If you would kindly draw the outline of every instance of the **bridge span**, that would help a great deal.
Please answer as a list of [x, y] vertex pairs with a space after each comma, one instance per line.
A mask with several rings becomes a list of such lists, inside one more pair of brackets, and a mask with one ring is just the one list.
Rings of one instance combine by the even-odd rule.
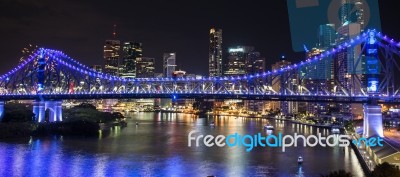
[[[303, 61], [274, 70], [246, 75], [196, 78], [124, 78], [98, 72], [69, 57], [61, 51], [43, 48], [37, 50], [16, 67], [0, 77], [0, 117], [4, 116], [4, 105], [7, 100], [34, 100], [33, 111], [38, 122], [43, 122], [44, 110], [50, 109], [51, 113], [51, 121], [62, 121], [62, 100], [96, 99], [163, 98], [230, 99], [278, 101], [352, 103], [359, 103], [364, 104], [364, 112], [366, 128], [364, 134], [370, 136], [376, 134], [382, 137], [382, 117], [379, 104], [400, 104], [400, 82], [395, 80], [395, 75], [400, 73], [399, 57], [400, 53], [400, 43], [379, 32], [368, 30], [363, 33]], [[324, 61], [331, 61], [336, 63], [336, 69], [348, 72], [347, 75], [336, 74], [332, 79], [316, 82], [310, 81], [307, 72], [307, 68], [311, 68]], [[350, 53], [356, 49], [360, 51], [353, 61], [344, 65], [338, 56]], [[361, 71], [357, 71], [361, 63], [364, 63]]]

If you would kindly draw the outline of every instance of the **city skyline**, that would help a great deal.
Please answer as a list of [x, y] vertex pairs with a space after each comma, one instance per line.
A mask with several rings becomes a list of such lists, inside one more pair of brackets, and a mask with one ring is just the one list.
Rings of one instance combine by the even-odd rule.
[[[207, 2], [199, 2], [193, 12], [187, 13], [185, 17], [179, 15], [186, 10], [175, 7], [173, 13], [165, 16], [159, 20], [153, 20], [164, 14], [162, 9], [153, 14], [142, 15], [135, 21], [121, 17], [119, 13], [111, 14], [115, 10], [96, 16], [104, 8], [110, 4], [106, 2], [98, 2], [95, 7], [90, 7], [88, 14], [84, 13], [80, 19], [69, 11], [65, 11], [61, 7], [46, 3], [18, 2], [1, 2], [8, 9], [4, 9], [4, 16], [0, 34], [4, 42], [1, 47], [5, 58], [11, 58], [10, 61], [0, 66], [0, 74], [16, 65], [21, 54], [20, 50], [30, 43], [44, 47], [49, 47], [67, 52], [75, 58], [79, 58], [83, 63], [89, 66], [99, 64], [102, 59], [101, 47], [105, 40], [112, 38], [113, 24], [117, 25], [116, 31], [118, 39], [123, 39], [127, 41], [137, 41], [143, 43], [143, 56], [151, 57], [156, 59], [156, 72], [160, 72], [162, 65], [162, 54], [167, 51], [175, 51], [179, 56], [176, 63], [180, 68], [190, 73], [196, 73], [208, 76], [208, 52], [209, 46], [208, 37], [210, 28], [215, 27], [224, 29], [223, 56], [225, 56], [229, 47], [241, 45], [253, 45], [266, 59], [267, 69], [283, 52], [293, 63], [304, 58], [304, 53], [293, 53], [289, 42], [268, 42], [272, 41], [290, 41], [287, 17], [287, 13], [280, 13], [283, 18], [268, 18], [276, 12], [272, 8], [260, 6], [241, 3], [245, 7], [256, 7], [251, 10], [243, 10], [242, 16], [227, 13], [230, 7], [237, 9], [234, 2], [221, 1], [216, 3], [215, 7], [206, 7]], [[395, 19], [391, 15], [391, 9], [386, 7], [393, 6], [395, 2], [380, 2], [380, 9], [386, 9], [381, 11], [382, 29], [386, 34], [398, 37], [393, 30], [396, 24], [390, 23]], [[83, 9], [93, 4], [83, 2], [68, 4], [71, 9], [76, 9], [76, 13], [82, 13]], [[270, 2], [276, 8], [286, 12], [286, 2]], [[21, 23], [27, 16], [34, 21], [41, 20], [41, 24]], [[179, 3], [177, 2], [158, 3], [157, 10], [162, 6], [170, 7]], [[259, 24], [254, 28], [237, 26], [243, 23]], [[20, 35], [6, 35], [12, 30], [18, 30]], [[36, 30], [42, 26], [52, 26], [43, 30]], [[53, 14], [60, 18], [52, 19], [48, 14]], [[278, 28], [271, 28], [269, 24], [277, 24]], [[121, 2], [120, 6], [129, 4], [129, 2]], [[73, 27], [86, 21], [79, 27]], [[41, 13], [34, 13], [40, 8]], [[61, 24], [71, 27], [66, 29]], [[192, 3], [188, 8], [194, 8]], [[184, 20], [188, 24], [181, 24]], [[99, 21], [103, 16], [105, 20]], [[264, 22], [266, 18], [270, 22]], [[25, 9], [22, 14], [21, 9]], [[197, 67], [192, 67], [193, 63]]]
[[394, 9], [399, 6], [392, 2], [373, 0], [329, 0], [237, 1], [168, 1], [154, 0], [134, 2], [126, 0], [106, 1], [40, 1], [4, 0], [0, 5], [0, 34], [3, 40], [0, 46], [4, 58], [0, 70], [0, 149], [1, 176], [199, 176], [323, 176], [343, 176], [400, 177], [400, 80], [396, 77], [400, 72], [400, 35]]

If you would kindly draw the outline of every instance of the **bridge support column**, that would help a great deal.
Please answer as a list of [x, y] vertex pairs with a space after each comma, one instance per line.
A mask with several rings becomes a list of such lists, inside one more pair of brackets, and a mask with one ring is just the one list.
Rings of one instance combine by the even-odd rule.
[[33, 112], [35, 115], [35, 122], [44, 122], [45, 120], [45, 102], [43, 101], [34, 101], [33, 104]]
[[57, 116], [57, 121], [62, 121], [62, 101], [57, 101], [56, 107], [57, 105], [56, 110], [57, 108], [57, 112], [58, 118]]
[[45, 104], [45, 110], [49, 110], [49, 122], [63, 121], [62, 120], [62, 101], [46, 101]]
[[4, 114], [4, 110], [5, 102], [4, 101], [0, 101], [0, 123], [2, 121]]
[[382, 117], [381, 106], [379, 105], [374, 105], [364, 104], [363, 109], [364, 107], [364, 119], [363, 132], [363, 136], [366, 137], [376, 136], [383, 137], [383, 130]]

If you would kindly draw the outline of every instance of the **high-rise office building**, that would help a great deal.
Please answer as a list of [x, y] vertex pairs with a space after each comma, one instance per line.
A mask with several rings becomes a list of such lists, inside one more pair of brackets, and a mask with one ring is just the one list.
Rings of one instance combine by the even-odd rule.
[[[364, 12], [363, 7], [364, 5], [362, 0], [341, 0], [341, 12], [340, 17], [342, 21], [342, 25], [337, 29], [338, 35], [335, 43], [340, 44], [354, 37], [363, 31], [364, 25]], [[356, 61], [361, 57], [357, 57], [361, 54], [361, 46], [356, 47], [347, 49], [339, 53], [337, 57], [338, 61], [344, 67], [336, 68], [341, 70], [335, 75], [340, 75], [339, 78], [342, 85], [349, 85], [346, 83], [346, 78], [350, 74], [358, 74], [362, 73], [362, 62]]]
[[[248, 53], [245, 60], [246, 66], [246, 74], [259, 74], [264, 72], [265, 70], [265, 58], [262, 58], [259, 52], [253, 51]], [[261, 113], [265, 111], [265, 103], [264, 101], [254, 100], [245, 100], [244, 103], [248, 111], [256, 113]], [[253, 80], [251, 81], [254, 82], [254, 85], [263, 85], [265, 82], [265, 78], [261, 77]], [[252, 92], [256, 92], [257, 87], [251, 86], [249, 88], [251, 93]]]
[[[363, 31], [364, 25], [364, 19], [363, 0], [341, 0], [341, 16], [342, 24], [337, 30], [338, 33], [336, 41], [337, 44], [340, 44], [354, 37]], [[363, 65], [364, 61], [358, 61], [359, 59], [364, 60], [363, 57], [359, 57], [361, 53], [361, 46], [357, 46], [345, 50], [339, 53], [337, 57], [337, 61], [338, 61], [337, 65], [341, 64], [342, 68], [335, 68], [339, 70], [336, 75], [338, 75], [340, 81], [346, 88], [348, 84], [346, 80], [351, 74], [363, 74]]]
[[352, 13], [356, 15], [356, 19], [355, 21], [360, 24], [360, 28], [362, 32], [365, 27], [364, 7], [363, 0], [354, 0], [354, 5], [357, 13]]
[[[300, 70], [299, 69], [301, 79], [314, 80], [318, 80], [322, 81], [326, 80], [328, 76], [326, 76], [326, 69], [325, 60], [321, 60], [302, 66]], [[311, 50], [306, 53], [307, 58], [311, 58], [320, 54], [324, 51], [324, 50], [317, 48], [312, 48]]]
[[[334, 78], [333, 73], [333, 61], [332, 57], [327, 57], [323, 60], [319, 60], [307, 65], [301, 67], [299, 71], [299, 82], [301, 86], [308, 89], [308, 91], [315, 93], [317, 92], [324, 93], [329, 90], [333, 90], [334, 86], [335, 86], [333, 78]], [[306, 53], [306, 58], [312, 58], [319, 55], [326, 50], [328, 50], [335, 45], [336, 39], [336, 32], [334, 24], [325, 24], [319, 26], [317, 35], [318, 41], [317, 45]], [[309, 114], [315, 114], [324, 113], [329, 106], [325, 103], [299, 103], [300, 112], [305, 112]], [[306, 91], [301, 89], [300, 92]]]
[[105, 41], [104, 50], [104, 58], [105, 62], [104, 71], [106, 74], [117, 76], [119, 72], [118, 71], [119, 62], [120, 58], [120, 41], [118, 40], [107, 40]]
[[141, 59], [142, 57], [142, 45], [141, 43], [133, 42], [125, 42], [123, 43], [122, 56], [122, 61], [123, 59], [122, 66], [122, 72], [120, 75], [121, 77], [128, 78], [135, 78], [136, 76], [136, 61]]
[[256, 59], [253, 63], [253, 73], [260, 73], [265, 72], [265, 58], [260, 58]]
[[[335, 25], [333, 24], [327, 24], [323, 25], [320, 25], [318, 38], [319, 38], [318, 48], [322, 50], [328, 50], [333, 47], [336, 43], [336, 39], [337, 35], [336, 34]], [[324, 76], [323, 77], [326, 81], [326, 86], [328, 90], [333, 91], [335, 85], [334, 78], [334, 64], [333, 57], [331, 56], [321, 62], [319, 66], [323, 68], [322, 72]]]
[[[352, 83], [352, 75], [363, 74], [363, 57], [359, 57], [361, 53], [361, 46], [356, 46], [354, 47], [345, 49], [337, 53], [336, 57], [335, 68], [335, 75], [341, 86], [346, 90], [350, 90]], [[338, 28], [338, 36], [337, 43], [340, 44], [354, 37], [360, 33], [360, 24], [356, 23], [350, 23]]]
[[[300, 72], [300, 76], [305, 79], [312, 80], [325, 83], [333, 79], [333, 62], [332, 57], [328, 57], [323, 60], [317, 61], [311, 64], [305, 66], [301, 68]], [[320, 25], [318, 29], [318, 45], [307, 52], [307, 59], [318, 55], [322, 53], [323, 51], [328, 50], [335, 45], [336, 37], [336, 32], [334, 24], [326, 24], [324, 25]]]
[[136, 60], [136, 77], [139, 78], [151, 78], [155, 76], [155, 72], [154, 74], [155, 68], [155, 59], [153, 58], [146, 57], [142, 57]]
[[[324, 93], [328, 89], [327, 84], [329, 80], [327, 74], [327, 69], [331, 67], [326, 65], [326, 60], [331, 61], [331, 60], [328, 59], [324, 60], [319, 60], [312, 64], [307, 65], [302, 67], [300, 71], [300, 84], [302, 88], [300, 89], [300, 93], [309, 93], [307, 92], [316, 93]], [[309, 114], [315, 115], [321, 113], [326, 112], [327, 107], [327, 103], [316, 103], [309, 102], [305, 103], [300, 103], [301, 107], [305, 109], [300, 112], [305, 112]], [[312, 58], [321, 54], [324, 50], [317, 48], [312, 48], [307, 54], [307, 58]], [[308, 89], [302, 89], [306, 87]]]
[[[235, 48], [229, 48], [228, 53], [229, 53], [224, 74], [228, 76], [237, 76], [241, 75], [250, 74], [260, 73], [265, 71], [265, 63], [264, 58], [261, 58], [259, 52], [254, 51], [254, 47], [250, 46], [239, 46]], [[263, 111], [264, 105], [264, 101], [245, 100], [244, 105], [248, 111], [257, 113]], [[253, 81], [260, 83], [258, 84], [263, 84], [263, 77]], [[257, 89], [254, 87], [249, 87], [249, 92], [253, 92]]]
[[163, 72], [165, 77], [170, 78], [173, 76], [173, 72], [175, 71], [176, 63], [176, 53], [164, 53], [163, 58], [164, 63], [163, 64]]
[[223, 68], [222, 61], [222, 29], [218, 29], [212, 28], [210, 31], [209, 38], [210, 36], [209, 55], [209, 76], [222, 76], [223, 73], [222, 68]]
[[[365, 57], [361, 53], [361, 49], [360, 45], [355, 47], [349, 48], [340, 52], [336, 55], [336, 59], [334, 63], [335, 77], [339, 89], [343, 91], [347, 94], [359, 94], [361, 90], [366, 90], [365, 71]], [[346, 41], [362, 32], [365, 26], [364, 17], [364, 5], [362, 0], [341, 0], [341, 17], [342, 24], [338, 29], [337, 44], [340, 44]], [[348, 104], [338, 104], [341, 112], [345, 112], [349, 113], [357, 109], [358, 106], [361, 111], [360, 105]]]
[[225, 75], [234, 76], [241, 75], [245, 75], [247, 72], [248, 68], [246, 64], [249, 63], [248, 60], [248, 54], [253, 51], [254, 51], [254, 47], [250, 46], [239, 46], [235, 48], [231, 48], [228, 50], [229, 54], [225, 72], [224, 73]]
[[[290, 89], [296, 85], [292, 82], [297, 82], [296, 77], [288, 77], [289, 73], [286, 73], [274, 78], [272, 81], [273, 85], [272, 86], [273, 91], [277, 93], [278, 94], [287, 94], [288, 89]], [[298, 109], [292, 105], [295, 103], [284, 101], [280, 101], [278, 102], [274, 102], [272, 105], [272, 109], [277, 110], [275, 109], [280, 109], [282, 113], [286, 114], [290, 114], [294, 112], [292, 111]], [[286, 66], [291, 64], [291, 62], [287, 61], [285, 57], [286, 56], [281, 56], [280, 61], [277, 62], [272, 65], [272, 70], [278, 70]]]
[[362, 31], [365, 26], [365, 22], [364, 7], [363, 0], [341, 0], [341, 11], [340, 18], [342, 26], [344, 26], [347, 24], [353, 23], [357, 23], [360, 24], [361, 30]]
[[261, 73], [265, 71], [265, 59], [261, 57], [260, 53], [258, 52], [252, 51], [248, 53], [245, 60], [246, 64], [246, 73], [248, 74], [252, 74]]
[[335, 25], [333, 24], [325, 24], [319, 26], [318, 35], [318, 48], [325, 50], [335, 45], [336, 38], [336, 34]]
[[[365, 56], [361, 54], [361, 46], [355, 46], [341, 51], [336, 54], [336, 58], [334, 63], [335, 79], [337, 82], [337, 88], [336, 90], [344, 92], [352, 95], [361, 94], [366, 91], [365, 74]], [[361, 31], [361, 25], [358, 23], [350, 23], [342, 26], [338, 28], [337, 44], [340, 44], [358, 35]], [[341, 112], [349, 113], [353, 112], [353, 114], [358, 115], [362, 114], [361, 110], [362, 110], [361, 104], [349, 104], [339, 103], [338, 107]]]

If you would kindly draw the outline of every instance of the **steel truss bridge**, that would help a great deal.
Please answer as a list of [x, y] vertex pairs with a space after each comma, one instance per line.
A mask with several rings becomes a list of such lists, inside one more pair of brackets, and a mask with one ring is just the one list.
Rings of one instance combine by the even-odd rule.
[[[251, 75], [197, 78], [124, 78], [97, 72], [75, 60], [60, 51], [43, 48], [39, 48], [12, 70], [0, 77], [0, 100], [48, 100], [81, 99], [132, 98], [193, 98], [216, 99], [238, 99], [261, 100], [323, 102], [368, 103], [372, 101], [376, 103], [400, 103], [400, 83], [395, 81], [395, 77], [399, 72], [400, 43], [395, 41], [381, 33], [373, 30], [368, 30], [361, 34], [345, 41], [332, 48], [299, 63], [288, 65], [279, 69]], [[333, 88], [316, 84], [308, 84], [309, 76], [298, 74], [308, 66], [314, 66], [324, 60], [332, 60], [337, 70], [353, 68], [356, 70], [361, 63], [365, 63], [366, 72], [359, 73], [355, 72], [346, 75], [344, 79], [337, 75], [330, 80]], [[351, 66], [345, 61], [340, 61], [337, 56], [350, 53], [358, 48], [360, 52], [355, 56]]]

